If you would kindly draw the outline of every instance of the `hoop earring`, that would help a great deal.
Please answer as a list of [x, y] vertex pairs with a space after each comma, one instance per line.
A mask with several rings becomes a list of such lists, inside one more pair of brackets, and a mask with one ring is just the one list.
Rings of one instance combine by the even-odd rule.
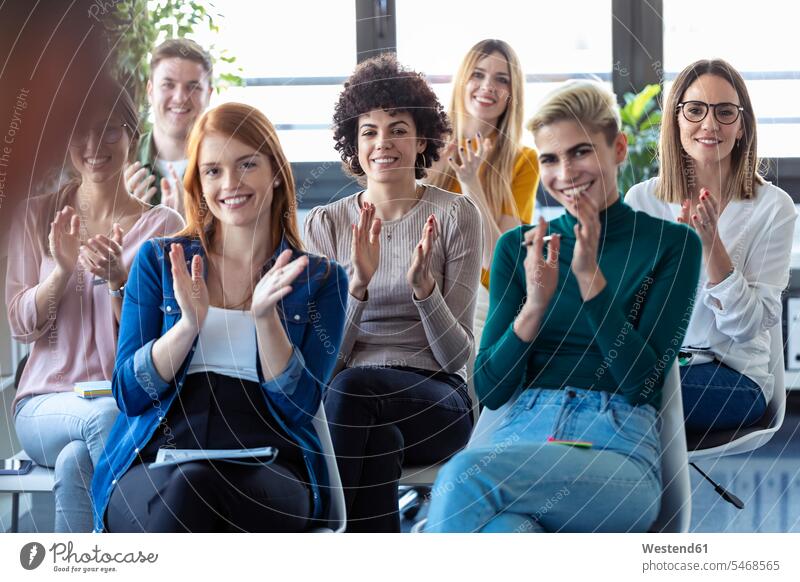
[[428, 167], [427, 164], [427, 160], [425, 155], [424, 154], [424, 153], [417, 154], [422, 157], [422, 167], [423, 169]]

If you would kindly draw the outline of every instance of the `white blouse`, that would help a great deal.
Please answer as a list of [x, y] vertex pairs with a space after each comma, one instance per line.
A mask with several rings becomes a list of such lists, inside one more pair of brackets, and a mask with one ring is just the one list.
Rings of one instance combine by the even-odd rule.
[[[718, 223], [720, 237], [735, 269], [731, 275], [715, 286], [709, 286], [705, 266], [701, 270], [695, 305], [683, 345], [706, 348], [713, 352], [720, 361], [755, 381], [761, 387], [768, 403], [773, 393], [773, 376], [769, 373], [770, 345], [769, 328], [781, 324], [781, 294], [788, 284], [794, 229], [797, 213], [793, 201], [785, 191], [769, 183], [757, 185], [754, 199], [730, 201], [723, 211]], [[673, 222], [680, 213], [680, 205], [667, 203], [655, 197], [658, 177], [634, 186], [625, 197], [625, 203], [652, 216]]]
[[201, 329], [196, 349], [186, 374], [209, 372], [255, 382], [259, 381], [256, 366], [256, 360], [258, 356], [254, 318], [250, 311], [224, 309], [211, 306]]

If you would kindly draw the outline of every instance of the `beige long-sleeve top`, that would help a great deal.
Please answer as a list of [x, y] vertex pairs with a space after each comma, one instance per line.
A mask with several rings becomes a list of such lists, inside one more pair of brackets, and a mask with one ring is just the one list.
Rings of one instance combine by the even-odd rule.
[[[400, 219], [383, 222], [380, 238], [381, 254], [378, 269], [369, 285], [366, 299], [362, 301], [348, 295], [345, 330], [337, 368], [364, 366], [405, 366], [457, 374], [466, 379], [466, 365], [474, 343], [472, 325], [482, 257], [482, 229], [479, 211], [470, 199], [427, 185], [418, 203]], [[352, 275], [351, 251], [352, 225], [358, 223], [360, 192], [341, 200], [312, 210], [305, 221], [306, 242], [310, 251], [336, 260]], [[421, 301], [416, 300], [406, 277], [416, 245], [420, 242], [427, 217], [434, 213], [440, 226], [440, 235], [434, 246], [431, 266], [436, 284], [431, 296]]]

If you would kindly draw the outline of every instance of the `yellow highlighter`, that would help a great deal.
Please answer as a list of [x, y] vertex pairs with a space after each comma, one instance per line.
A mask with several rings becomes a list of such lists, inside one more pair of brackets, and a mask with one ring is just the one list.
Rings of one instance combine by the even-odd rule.
[[557, 444], [582, 448], [591, 448], [593, 445], [593, 442], [583, 441], [563, 440], [555, 438], [551, 436], [547, 438], [547, 442]]

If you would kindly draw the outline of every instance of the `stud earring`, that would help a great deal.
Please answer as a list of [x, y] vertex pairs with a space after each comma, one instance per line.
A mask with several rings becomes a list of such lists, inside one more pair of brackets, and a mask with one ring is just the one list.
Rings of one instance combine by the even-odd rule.
[[275, 179], [273, 183], [273, 188], [277, 188], [281, 185], [281, 181], [279, 179]]

